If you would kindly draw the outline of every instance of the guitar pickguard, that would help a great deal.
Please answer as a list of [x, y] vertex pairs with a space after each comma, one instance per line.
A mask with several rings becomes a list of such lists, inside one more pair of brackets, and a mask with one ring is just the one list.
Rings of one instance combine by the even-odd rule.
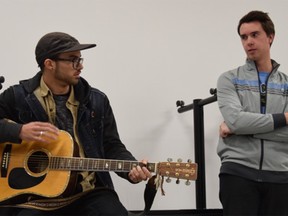
[[13, 168], [15, 169], [11, 170], [8, 180], [9, 187], [13, 188], [14, 189], [27, 189], [35, 186], [39, 184], [44, 180], [46, 175], [38, 177], [34, 177], [30, 175], [26, 172], [24, 168]]

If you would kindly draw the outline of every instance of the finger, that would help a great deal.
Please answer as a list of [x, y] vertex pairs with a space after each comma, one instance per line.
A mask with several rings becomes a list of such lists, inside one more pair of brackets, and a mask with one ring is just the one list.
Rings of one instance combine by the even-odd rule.
[[145, 165], [147, 165], [148, 161], [145, 159], [141, 160], [141, 164], [142, 163]]
[[139, 182], [143, 180], [146, 180], [147, 178], [143, 171], [142, 172], [142, 168], [139, 166], [138, 166], [134, 169], [133, 170], [133, 175], [137, 183], [138, 182]]
[[144, 173], [147, 178], [151, 178], [152, 176], [151, 172], [145, 167], [142, 168], [142, 169]]
[[48, 132], [53, 134], [58, 135], [59, 131], [59, 129], [53, 125], [49, 124], [45, 124], [47, 125], [44, 125], [40, 127], [42, 131]]
[[49, 131], [44, 131], [43, 130], [42, 135], [40, 135], [41, 138], [46, 140], [47, 141], [57, 140], [58, 138], [58, 134], [52, 133]]
[[39, 137], [43, 137], [48, 138], [54, 140], [58, 138], [59, 133], [59, 129], [53, 125], [49, 123], [41, 122], [37, 122], [36, 125], [36, 129], [35, 127], [36, 132]]
[[146, 166], [148, 164], [148, 160], [147, 159], [143, 159], [141, 162], [146, 165], [144, 166], [143, 165], [142, 170], [146, 178], [145, 179], [153, 177], [152, 176], [150, 172], [147, 167], [148, 166]]
[[137, 176], [139, 180], [147, 180], [147, 177], [144, 171], [144, 169], [147, 169], [145, 167], [141, 168], [140, 166], [137, 166]]
[[31, 140], [34, 141], [32, 140], [37, 141], [42, 141], [43, 137], [42, 139], [43, 133], [43, 131], [37, 131], [33, 132], [33, 134], [29, 139], [27, 136], [28, 140]]
[[135, 176], [133, 171], [132, 170], [129, 174], [129, 176], [130, 180], [136, 183], [138, 182], [137, 177]]

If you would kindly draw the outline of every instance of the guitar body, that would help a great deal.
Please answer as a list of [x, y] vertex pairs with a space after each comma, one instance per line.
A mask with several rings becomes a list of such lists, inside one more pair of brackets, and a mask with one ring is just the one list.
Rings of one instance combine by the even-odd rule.
[[54, 141], [50, 141], [49, 143], [29, 142], [24, 141], [20, 144], [10, 143], [0, 143], [0, 160], [1, 164], [0, 177], [0, 202], [10, 200], [15, 200], [14, 198], [23, 196], [24, 194], [26, 197], [31, 195], [50, 198], [62, 195], [66, 189], [69, 183], [71, 175], [71, 171], [67, 170], [62, 171], [50, 169], [51, 165], [51, 157], [55, 156], [68, 157], [73, 157], [74, 143], [70, 134], [64, 131], [60, 131], [58, 139]]

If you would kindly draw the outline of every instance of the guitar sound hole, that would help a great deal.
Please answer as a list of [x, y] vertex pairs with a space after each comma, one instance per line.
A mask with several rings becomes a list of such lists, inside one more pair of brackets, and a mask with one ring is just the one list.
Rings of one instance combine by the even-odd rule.
[[45, 152], [39, 151], [37, 151], [32, 154], [31, 155], [28, 159], [27, 163], [28, 169], [32, 172], [36, 174], [40, 173], [46, 170], [48, 166], [49, 162], [49, 158]]

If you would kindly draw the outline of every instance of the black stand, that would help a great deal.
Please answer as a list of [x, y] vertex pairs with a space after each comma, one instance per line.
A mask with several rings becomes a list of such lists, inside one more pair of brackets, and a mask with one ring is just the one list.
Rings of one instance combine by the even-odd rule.
[[196, 209], [180, 210], [159, 210], [150, 211], [149, 215], [173, 216], [177, 215], [202, 216], [223, 216], [223, 209], [206, 209], [206, 193], [205, 170], [205, 160], [204, 129], [203, 106], [211, 103], [217, 101], [216, 89], [210, 89], [210, 93], [214, 96], [204, 99], [194, 99], [193, 104], [185, 105], [183, 101], [177, 101], [176, 104], [178, 108], [178, 112], [181, 113], [194, 109], [194, 123], [195, 157], [195, 161], [198, 165], [198, 176], [196, 182]]
[[195, 145], [194, 143], [195, 155], [195, 161], [198, 165], [198, 176], [196, 182], [196, 207], [198, 210], [202, 210], [206, 209], [206, 191], [205, 168], [205, 156], [204, 125], [204, 121], [203, 106], [217, 101], [217, 93], [216, 89], [210, 89], [210, 93], [214, 96], [204, 99], [195, 99], [191, 105], [185, 105], [183, 101], [177, 101], [176, 104], [178, 108], [178, 112], [181, 113], [194, 109], [194, 139]]

